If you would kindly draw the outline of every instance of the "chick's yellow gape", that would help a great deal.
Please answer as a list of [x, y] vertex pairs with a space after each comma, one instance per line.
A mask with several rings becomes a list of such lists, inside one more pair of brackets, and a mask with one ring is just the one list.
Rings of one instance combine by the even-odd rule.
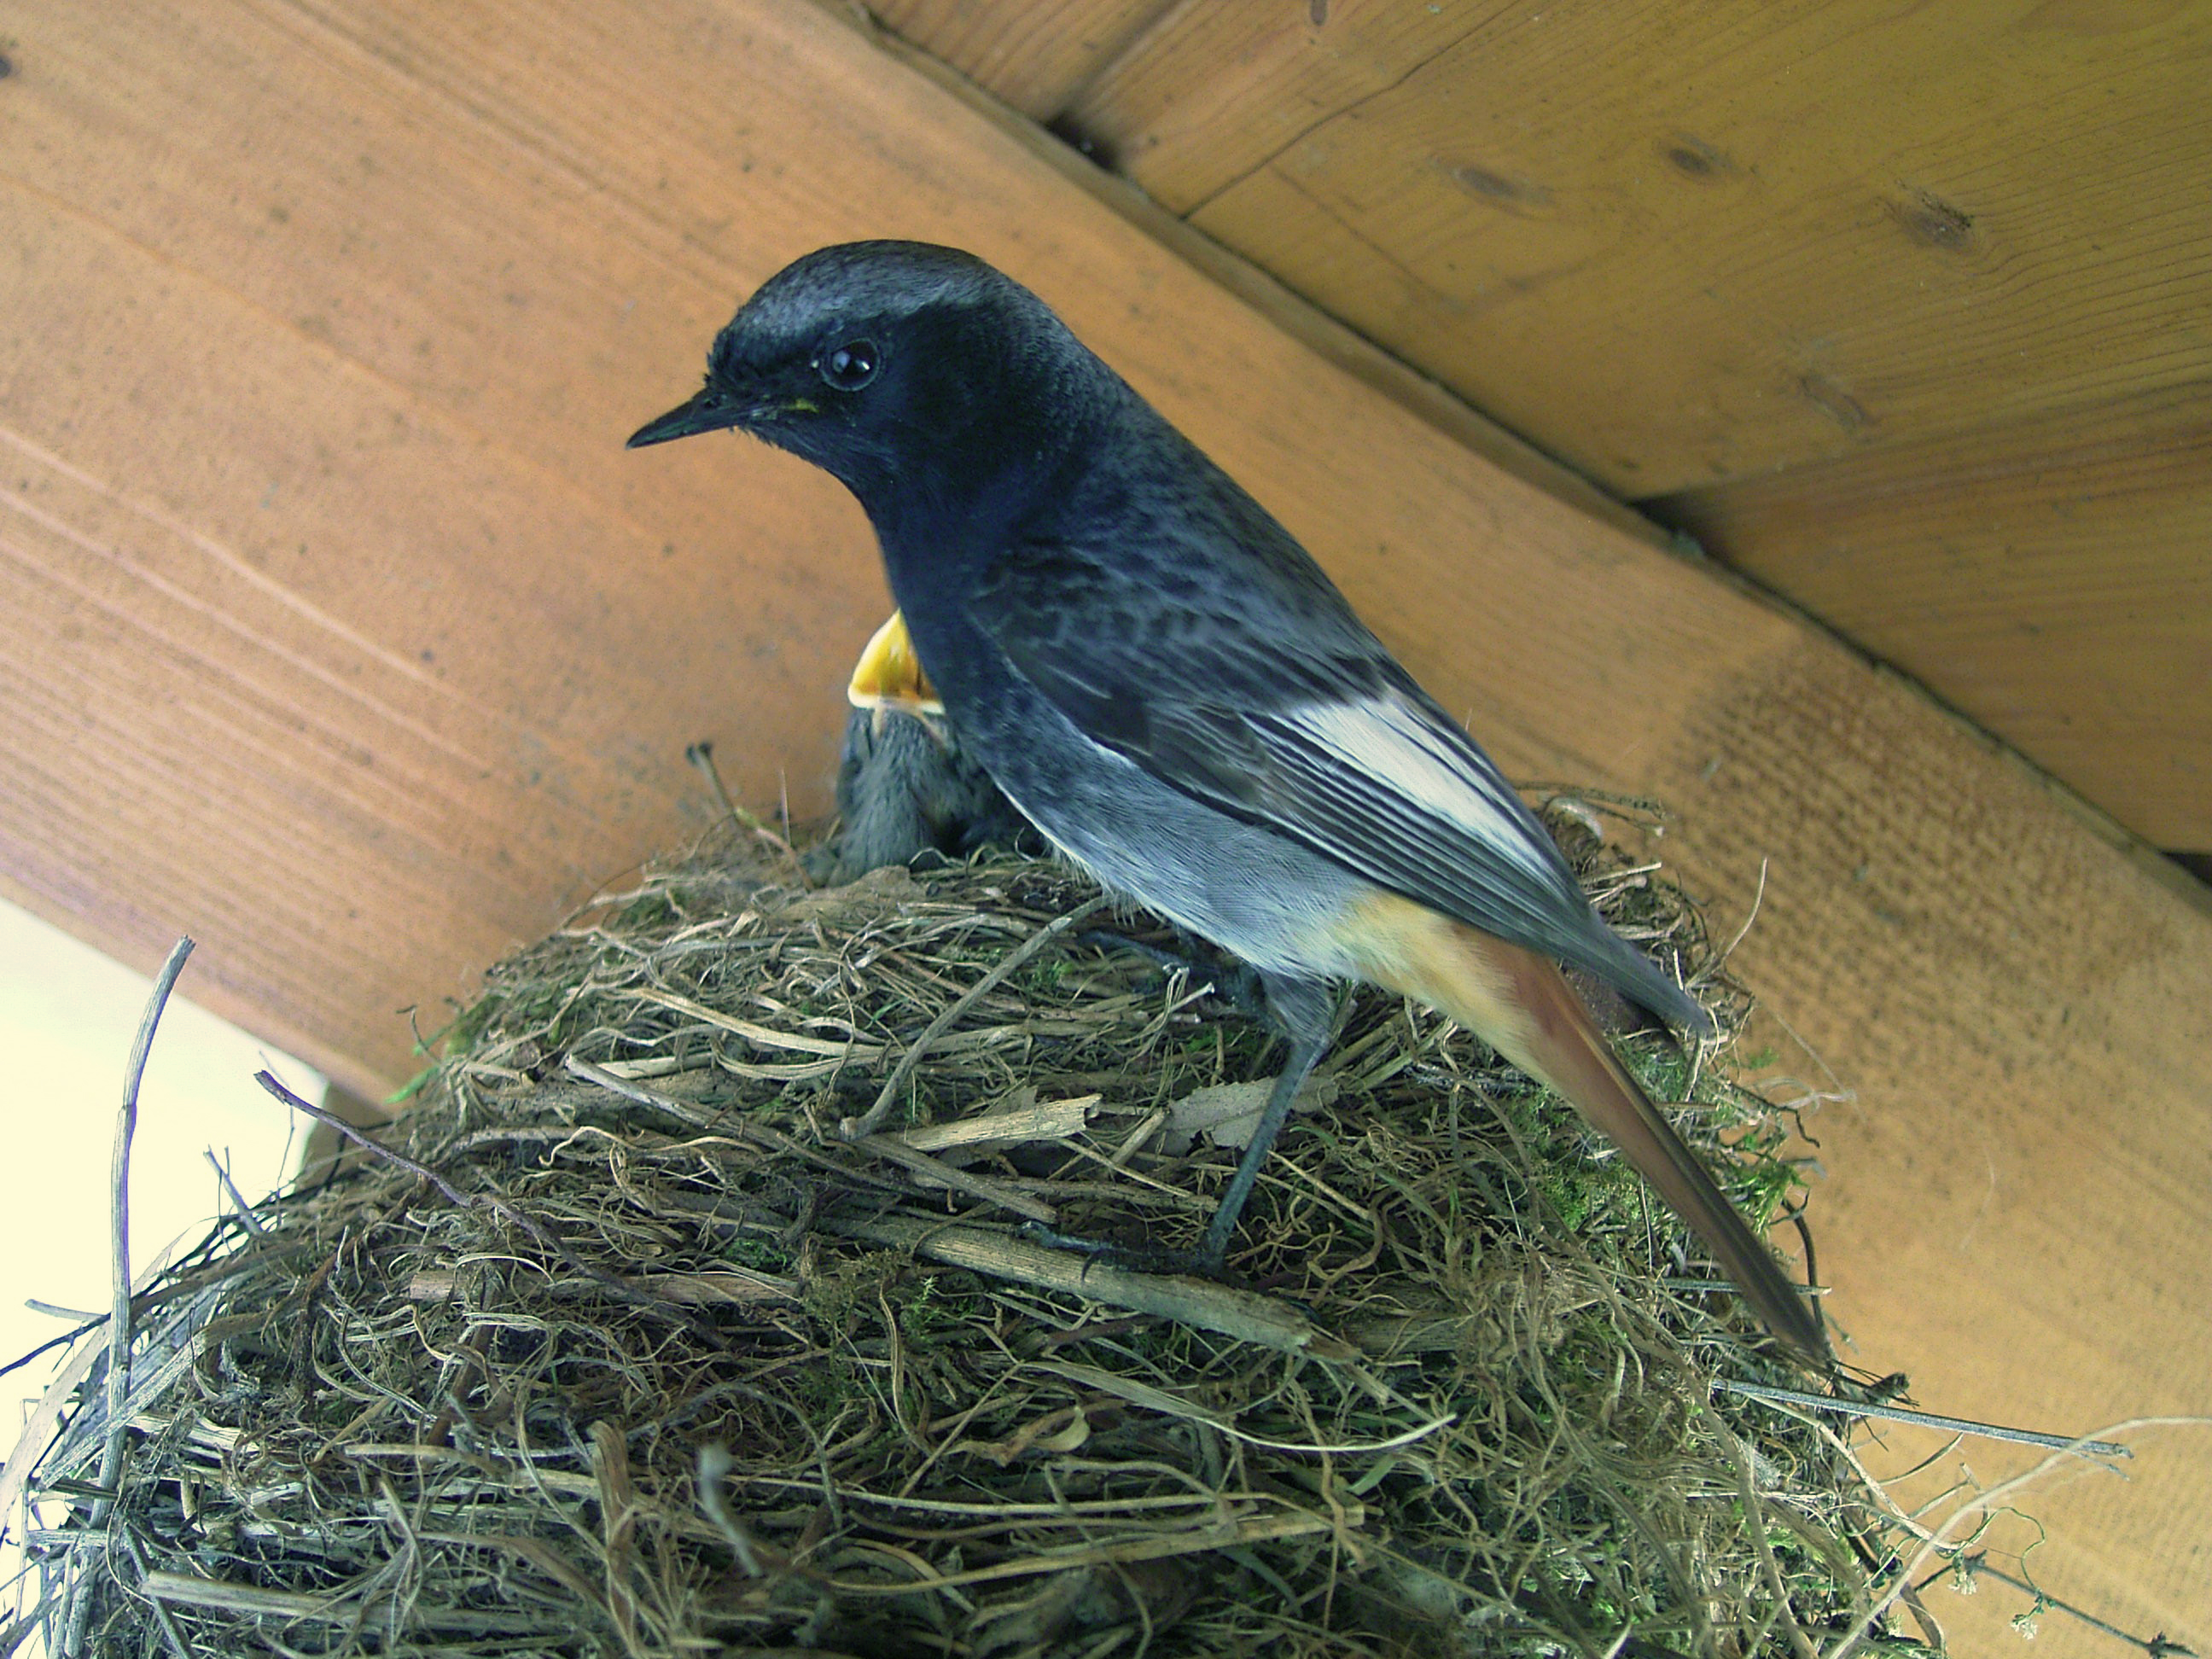
[[942, 715], [945, 711], [915, 653], [902, 615], [896, 610], [872, 636], [856, 664], [848, 688], [848, 701], [856, 708], [901, 711], [926, 715]]

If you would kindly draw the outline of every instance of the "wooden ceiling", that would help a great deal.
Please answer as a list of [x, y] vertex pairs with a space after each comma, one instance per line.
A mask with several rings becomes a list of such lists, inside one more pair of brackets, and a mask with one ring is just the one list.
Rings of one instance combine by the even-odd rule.
[[1887, 0], [1729, 0], [1724, 3], [1412, 3], [1407, 0], [883, 0], [882, 22], [1141, 185], [1155, 200], [1522, 435], [1802, 606], [2008, 741], [2159, 847], [2212, 850], [2212, 9], [2180, 0], [2120, 9], [2082, 0], [1905, 7]]
[[[1726, 927], [1756, 912], [1729, 964], [1790, 1028], [1777, 1050], [1850, 1090], [1819, 1118], [1820, 1273], [1869, 1365], [1909, 1364], [1924, 1400], [1961, 1413], [2061, 1429], [2200, 1407], [2212, 1363], [2212, 1129], [2203, 1107], [2212, 1032], [2212, 897], [1836, 641], [1533, 477], [1485, 423], [1297, 306], [1276, 313], [1266, 280], [1031, 128], [989, 118], [850, 27], [851, 10], [775, 0], [197, 0], [145, 7], [0, 3], [0, 891], [145, 966], [186, 928], [201, 939], [187, 992], [377, 1093], [416, 1068], [408, 1007], [428, 1033], [483, 967], [708, 820], [684, 744], [711, 737], [740, 799], [818, 807], [834, 765], [846, 671], [887, 603], [866, 524], [842, 490], [801, 462], [733, 440], [625, 453], [623, 437], [695, 384], [706, 343], [737, 300], [798, 252], [856, 235], [911, 235], [967, 245], [1025, 281], [1305, 540], [1403, 659], [1516, 776], [1658, 795], [1674, 814], [1653, 843]], [[2189, 385], [2100, 386], [2098, 420], [2023, 408], [2001, 425], [1891, 445], [1904, 405], [1831, 363], [1829, 376], [1877, 419], [1779, 471], [1719, 486], [1735, 522], [1771, 537], [1807, 514], [1869, 538], [1894, 524], [1850, 470], [1909, 453], [1960, 527], [2033, 506], [2046, 527], [2113, 520], [2005, 441], [2020, 431], [2140, 495], [2142, 535], [2176, 524], [2189, 484]], [[2212, 1651], [2212, 1457], [2175, 1436], [2108, 1480], [2039, 1492], [2038, 1578], [2114, 1621]], [[1079, 102], [1102, 125], [1112, 64], [1133, 78], [1149, 29], [1217, 27], [1239, 3], [1159, 21], [1110, 5], [971, 9], [970, 61], [1047, 113]], [[1436, 13], [1409, 4], [1269, 143], [1304, 151], [1357, 100], [1437, 58]], [[1236, 47], [1254, 82], [1336, 59], [1311, 47], [1359, 20], [1296, 6], [1281, 41]], [[1990, 1592], [1944, 1610], [1965, 1653], [1998, 1651], [2021, 1601]], [[1726, 107], [1686, 132], [1746, 170], [1769, 165]], [[1452, 162], [1569, 191], [1498, 143]], [[1996, 237], [1982, 197], [1945, 175], [1912, 177]], [[2037, 1650], [2097, 1658], [2106, 1638], [2051, 1619]], [[1555, 336], [1562, 386], [1572, 356], [1604, 312]], [[2187, 623], [2166, 575], [2152, 614]], [[1985, 1479], [2025, 1466], [1976, 1449]]]

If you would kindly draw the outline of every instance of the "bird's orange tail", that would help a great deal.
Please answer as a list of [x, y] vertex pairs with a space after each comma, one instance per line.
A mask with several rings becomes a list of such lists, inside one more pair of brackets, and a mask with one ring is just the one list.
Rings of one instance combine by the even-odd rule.
[[1590, 1124], [1618, 1145], [1644, 1178], [1698, 1234], [1769, 1329], [1820, 1365], [1828, 1362], [1829, 1349], [1818, 1319], [1701, 1164], [1621, 1064], [1557, 967], [1544, 957], [1395, 895], [1377, 893], [1348, 915], [1342, 936], [1362, 958], [1366, 977], [1425, 1002], [1473, 1030], [1509, 1060], [1568, 1099]]

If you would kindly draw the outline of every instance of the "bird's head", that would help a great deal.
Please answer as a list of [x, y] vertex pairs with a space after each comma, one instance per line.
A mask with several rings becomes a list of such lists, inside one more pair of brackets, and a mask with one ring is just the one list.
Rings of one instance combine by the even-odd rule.
[[1102, 368], [1039, 300], [981, 260], [957, 250], [916, 242], [872, 241], [826, 246], [785, 267], [750, 297], [714, 342], [704, 386], [692, 398], [639, 429], [628, 441], [633, 448], [721, 428], [739, 428], [823, 467], [850, 487], [880, 523], [915, 507], [917, 495], [947, 507], [970, 499], [1012, 466], [1037, 459], [1064, 439], [1071, 410], [1082, 405], [1079, 386]]

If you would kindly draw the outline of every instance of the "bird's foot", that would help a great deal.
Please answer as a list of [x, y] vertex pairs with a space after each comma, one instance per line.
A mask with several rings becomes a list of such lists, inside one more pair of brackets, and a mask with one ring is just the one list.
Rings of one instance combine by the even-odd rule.
[[1022, 1236], [1048, 1249], [1085, 1256], [1086, 1267], [1094, 1265], [1150, 1274], [1187, 1274], [1215, 1279], [1222, 1277], [1224, 1263], [1220, 1253], [1170, 1249], [1160, 1246], [1123, 1244], [1060, 1233], [1042, 1224], [1030, 1223], [1019, 1230]]
[[[1260, 976], [1249, 967], [1236, 962], [1209, 962], [1199, 949], [1188, 948], [1178, 953], [1108, 930], [1093, 929], [1079, 935], [1077, 942], [1108, 951], [1133, 952], [1150, 961], [1164, 976], [1182, 972], [1192, 987], [1208, 989], [1245, 1017], [1264, 1024], [1267, 1017], [1267, 1003]], [[1181, 935], [1187, 948], [1194, 944], [1187, 935]]]

